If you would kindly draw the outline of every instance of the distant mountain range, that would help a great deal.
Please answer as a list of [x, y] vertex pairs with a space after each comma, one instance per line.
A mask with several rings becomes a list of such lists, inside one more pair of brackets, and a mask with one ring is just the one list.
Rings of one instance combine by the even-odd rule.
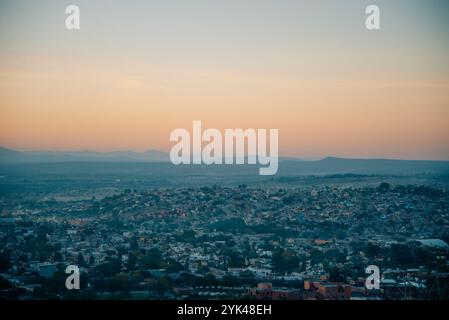
[[[31, 164], [36, 165], [58, 163], [58, 166], [71, 163], [78, 163], [78, 167], [92, 170], [92, 166], [101, 171], [103, 166], [109, 170], [113, 165], [123, 171], [125, 163], [135, 163], [134, 167], [143, 168], [147, 171], [153, 169], [157, 171], [164, 170], [180, 170], [196, 172], [203, 172], [202, 167], [207, 167], [206, 172], [235, 172], [245, 172], [259, 167], [259, 165], [238, 166], [172, 166], [169, 162], [169, 154], [155, 150], [151, 150], [144, 152], [125, 151], [105, 152], [83, 151], [58, 152], [50, 151], [19, 151], [0, 147], [0, 165], [20, 165]], [[332, 157], [327, 157], [320, 160], [308, 160], [292, 158], [280, 158], [279, 175], [287, 176], [308, 175], [342, 174], [355, 173], [353, 174], [398, 175], [441, 174], [449, 175], [449, 161], [413, 160], [369, 159], [351, 159]], [[159, 163], [155, 168], [154, 164], [151, 169], [146, 164]], [[126, 168], [131, 167], [126, 164]], [[81, 166], [82, 162], [86, 165]]]
[[[87, 150], [77, 151], [19, 151], [2, 147], [0, 147], [0, 163], [40, 163], [63, 162], [147, 162], [170, 162], [169, 154], [158, 150], [149, 150], [144, 152], [126, 151], [100, 152]], [[282, 158], [279, 160], [304, 161], [308, 161], [300, 158]]]
[[155, 150], [149, 150], [141, 153], [132, 151], [97, 152], [93, 151], [69, 151], [65, 152], [45, 151], [19, 151], [0, 147], [0, 163], [38, 163], [61, 162], [77, 162], [81, 161], [94, 162], [163, 162], [169, 162], [169, 155], [165, 153]]

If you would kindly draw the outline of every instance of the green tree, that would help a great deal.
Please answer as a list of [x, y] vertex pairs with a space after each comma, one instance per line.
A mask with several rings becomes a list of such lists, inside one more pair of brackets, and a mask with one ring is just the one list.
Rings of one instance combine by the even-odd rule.
[[5, 249], [5, 250], [0, 251], [0, 272], [5, 272], [12, 267], [11, 262], [10, 251]]

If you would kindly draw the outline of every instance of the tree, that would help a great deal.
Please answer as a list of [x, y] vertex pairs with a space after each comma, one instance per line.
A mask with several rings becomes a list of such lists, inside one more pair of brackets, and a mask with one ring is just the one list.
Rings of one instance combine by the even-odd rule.
[[232, 251], [228, 253], [228, 258], [227, 267], [230, 268], [237, 268], [244, 267], [245, 265], [245, 259], [242, 255], [235, 251]]
[[86, 265], [83, 254], [80, 252], [79, 254], [78, 252], [77, 262], [79, 267], [84, 267]]
[[121, 270], [121, 266], [122, 264], [121, 259], [115, 258], [109, 258], [108, 261], [102, 264], [97, 266], [95, 269], [96, 273], [98, 274], [102, 277], [109, 277], [114, 275], [120, 272]]
[[128, 292], [132, 289], [133, 285], [133, 284], [129, 279], [127, 275], [123, 274], [118, 274], [109, 279], [109, 280], [107, 284], [108, 289], [112, 292], [117, 292], [115, 291], [124, 292]]
[[390, 184], [386, 182], [382, 182], [378, 187], [378, 191], [383, 193], [389, 190], [390, 188]]
[[10, 254], [9, 250], [4, 250], [0, 251], [0, 272], [4, 272], [8, 271], [11, 267], [12, 266], [11, 263]]
[[53, 256], [54, 261], [61, 262], [62, 262], [63, 258], [59, 250], [55, 250]]
[[158, 249], [154, 248], [147, 251], [146, 255], [142, 257], [140, 262], [145, 268], [150, 269], [157, 269], [161, 268], [162, 262], [162, 255], [160, 251]]
[[137, 258], [136, 254], [134, 252], [130, 252], [128, 255], [128, 257], [127, 266], [128, 270], [134, 270], [136, 266]]
[[342, 274], [340, 269], [336, 268], [332, 268], [329, 272], [329, 281], [334, 282], [344, 282], [345, 280], [345, 278], [343, 274]]
[[172, 284], [171, 279], [167, 276], [166, 276], [159, 278], [154, 284], [154, 290], [155, 290], [160, 293], [163, 293], [168, 291], [171, 290], [172, 286]]
[[366, 245], [365, 250], [365, 252], [367, 257], [372, 258], [377, 257], [381, 252], [381, 248], [377, 245], [370, 242]]
[[282, 273], [295, 271], [299, 268], [299, 264], [300, 260], [299, 259], [295, 253], [289, 250], [276, 250], [273, 254], [272, 259], [272, 263], [274, 271], [277, 272]]
[[8, 289], [12, 288], [12, 284], [6, 279], [0, 276], [0, 290], [4, 289]]
[[390, 258], [393, 263], [394, 264], [398, 266], [405, 266], [409, 265], [413, 263], [413, 258], [410, 247], [408, 245], [400, 244], [393, 244], [390, 249]]

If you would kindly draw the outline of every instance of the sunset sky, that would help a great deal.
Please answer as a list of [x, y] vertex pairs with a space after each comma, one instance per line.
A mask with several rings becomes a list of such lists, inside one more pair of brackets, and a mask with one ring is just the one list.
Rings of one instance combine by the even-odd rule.
[[[169, 134], [175, 128], [191, 128], [193, 120], [201, 120], [205, 128], [279, 128], [279, 148], [281, 156], [312, 157], [337, 156], [362, 158], [449, 159], [449, 0], [424, 0], [264, 1], [260, 0], [220, 1], [140, 1], [92, 0], [44, 1], [0, 0], [0, 146], [22, 150], [129, 150], [142, 151], [150, 149], [170, 151]], [[65, 6], [76, 3], [81, 9], [81, 30], [72, 32], [65, 28]], [[381, 31], [368, 31], [365, 27], [365, 6], [377, 4], [381, 10]]]

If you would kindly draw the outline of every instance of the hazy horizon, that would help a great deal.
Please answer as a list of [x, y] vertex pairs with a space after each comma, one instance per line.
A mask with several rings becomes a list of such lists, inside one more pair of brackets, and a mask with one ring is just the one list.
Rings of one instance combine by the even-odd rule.
[[[119, 153], [121, 152], [126, 153], [126, 152], [139, 154], [143, 154], [148, 152], [161, 153], [165, 155], [169, 156], [170, 150], [161, 150], [153, 148], [148, 148], [143, 150], [121, 149], [102, 150], [86, 149], [18, 149], [0, 146], [0, 150], [3, 149], [20, 152], [27, 153], [84, 153], [82, 152], [88, 153], [89, 152], [101, 154]], [[419, 159], [409, 158], [379, 158], [365, 157], [339, 156], [331, 154], [319, 157], [309, 156], [306, 155], [302, 156], [288, 156], [281, 154], [279, 156], [280, 158], [296, 160], [315, 161], [322, 160], [328, 158], [336, 158], [350, 160], [393, 160], [416, 161], [434, 161], [449, 162], [449, 158], [447, 159], [435, 159], [423, 158]]]
[[206, 128], [279, 128], [279, 152], [283, 157], [312, 158], [327, 157], [448, 160], [449, 156], [449, 11], [449, 4], [444, 0], [419, 1], [374, 1], [381, 8], [381, 31], [368, 31], [365, 27], [365, 9], [372, 1], [347, 0], [343, 5], [336, 1], [234, 1], [218, 2], [198, 1], [186, 2], [104, 1], [77, 1], [81, 14], [81, 30], [71, 32], [64, 27], [66, 2], [34, 1], [0, 1], [0, 145], [17, 150], [90, 150], [100, 151], [156, 149], [167, 152], [171, 146], [169, 135], [175, 127], [191, 130], [192, 120], [201, 120]]

